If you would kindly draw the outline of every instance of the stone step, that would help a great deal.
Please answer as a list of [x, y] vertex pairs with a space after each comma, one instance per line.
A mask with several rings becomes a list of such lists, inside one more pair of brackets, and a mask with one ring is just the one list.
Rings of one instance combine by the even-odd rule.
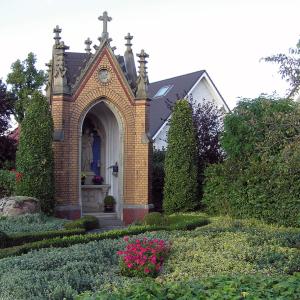
[[102, 213], [96, 212], [98, 213], [93, 212], [95, 213], [86, 213], [83, 215], [91, 215], [96, 217], [99, 221], [100, 229], [102, 228], [106, 229], [119, 229], [124, 228], [124, 224], [118, 217], [117, 213]]

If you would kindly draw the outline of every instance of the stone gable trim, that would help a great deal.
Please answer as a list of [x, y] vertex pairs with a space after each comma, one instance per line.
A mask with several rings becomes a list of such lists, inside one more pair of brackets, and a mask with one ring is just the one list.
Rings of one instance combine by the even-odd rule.
[[[95, 72], [104, 56], [106, 56], [110, 63], [109, 69], [111, 67], [118, 80], [124, 91], [128, 99], [132, 105], [135, 105], [135, 102], [133, 100], [133, 95], [131, 95], [128, 91], [128, 87], [126, 87], [120, 75], [120, 71], [116, 68], [115, 64], [107, 48], [104, 48], [103, 52], [101, 54], [98, 59], [94, 62], [94, 66], [89, 70], [87, 75], [84, 79], [80, 84], [79, 87], [73, 96], [72, 102], [73, 101], [75, 102], [84, 88], [89, 79], [90, 79]], [[100, 82], [99, 85], [101, 85]]]

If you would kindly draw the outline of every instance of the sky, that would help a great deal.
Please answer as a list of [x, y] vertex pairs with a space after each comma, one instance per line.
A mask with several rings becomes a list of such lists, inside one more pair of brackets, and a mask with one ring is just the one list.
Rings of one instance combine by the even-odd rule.
[[123, 55], [125, 48], [124, 36], [129, 32], [135, 37], [132, 41], [134, 54], [143, 49], [149, 54], [148, 65], [149, 80], [152, 82], [204, 69], [207, 71], [229, 106], [233, 108], [240, 97], [253, 98], [263, 93], [272, 94], [275, 90], [279, 96], [284, 96], [287, 85], [277, 73], [278, 67], [270, 63], [260, 62], [261, 58], [274, 54], [287, 52], [290, 47], [294, 47], [300, 38], [299, 16], [300, 0], [152, 0], [4, 0], [0, 0], [0, 34], [1, 40], [0, 77], [5, 81], [12, 63], [18, 59], [24, 60], [29, 52], [34, 52], [38, 58], [37, 65], [39, 69], [46, 69], [45, 64], [51, 57], [53, 38], [53, 28], [58, 24], [62, 29], [61, 38], [72, 52], [84, 52], [84, 41], [88, 36], [93, 40], [93, 44], [99, 44], [98, 38], [102, 31], [102, 23], [97, 19], [106, 10], [112, 19], [108, 26], [108, 31], [112, 40], [111, 45], [117, 47], [115, 53]]

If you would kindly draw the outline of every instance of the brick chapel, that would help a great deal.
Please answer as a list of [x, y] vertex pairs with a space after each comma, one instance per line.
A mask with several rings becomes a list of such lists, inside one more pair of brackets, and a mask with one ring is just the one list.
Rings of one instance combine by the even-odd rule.
[[[124, 56], [118, 56], [114, 54], [114, 48], [110, 46], [111, 40], [106, 26], [111, 19], [105, 11], [98, 19], [103, 22], [103, 32], [99, 39], [100, 44], [94, 46], [95, 52], [91, 51], [91, 39], [86, 39], [85, 44], [85, 53], [66, 52], [70, 48], [65, 45], [60, 36], [61, 30], [57, 25], [54, 31], [55, 35], [53, 48], [52, 59], [47, 65], [49, 77], [46, 91], [51, 107], [54, 124], [55, 187], [56, 216], [74, 219], [86, 214], [103, 212], [104, 206], [103, 201], [106, 195], [111, 195], [115, 198], [114, 212], [120, 220], [127, 224], [142, 218], [148, 212], [150, 203], [149, 190], [149, 160], [151, 145], [148, 135], [149, 127], [149, 102], [147, 93], [148, 83], [146, 60], [148, 56], [143, 49], [138, 55], [139, 61], [139, 70], [137, 75], [133, 54], [130, 33], [126, 37], [126, 50]], [[99, 184], [92, 184], [96, 176], [100, 177]], [[80, 178], [85, 177], [84, 185]]]
[[[46, 90], [52, 113], [54, 125], [55, 187], [56, 215], [64, 218], [75, 219], [87, 214], [93, 214], [100, 218], [104, 211], [104, 198], [110, 194], [115, 200], [113, 215], [122, 223], [127, 224], [143, 218], [152, 207], [150, 194], [150, 183], [152, 143], [158, 148], [166, 147], [166, 137], [168, 129], [168, 120], [171, 115], [171, 107], [178, 99], [191, 95], [198, 101], [205, 99], [213, 102], [223, 109], [228, 110], [228, 106], [205, 70], [198, 71], [149, 84], [146, 65], [148, 56], [143, 49], [138, 55], [138, 72], [137, 72], [131, 43], [132, 37], [129, 33], [125, 36], [126, 48], [123, 56], [114, 54], [115, 48], [110, 46], [111, 39], [107, 30], [108, 23], [112, 20], [105, 11], [98, 19], [103, 22], [103, 31], [98, 44], [91, 49], [92, 41], [88, 38], [85, 42], [85, 53], [70, 52], [60, 37], [61, 30], [57, 25], [54, 29], [54, 41], [52, 57], [48, 65], [48, 81]], [[98, 183], [94, 184], [98, 177]]]

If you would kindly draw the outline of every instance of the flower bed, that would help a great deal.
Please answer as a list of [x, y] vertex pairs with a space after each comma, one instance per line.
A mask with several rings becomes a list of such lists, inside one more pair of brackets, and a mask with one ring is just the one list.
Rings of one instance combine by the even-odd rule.
[[120, 262], [121, 274], [126, 276], [133, 277], [146, 277], [144, 276], [156, 277], [159, 273], [162, 267], [162, 265], [170, 249], [170, 244], [163, 240], [157, 239], [149, 240], [145, 237], [142, 241], [138, 239], [131, 243], [129, 243], [129, 237], [124, 237], [124, 240], [128, 243], [125, 250], [116, 252], [121, 257]]

